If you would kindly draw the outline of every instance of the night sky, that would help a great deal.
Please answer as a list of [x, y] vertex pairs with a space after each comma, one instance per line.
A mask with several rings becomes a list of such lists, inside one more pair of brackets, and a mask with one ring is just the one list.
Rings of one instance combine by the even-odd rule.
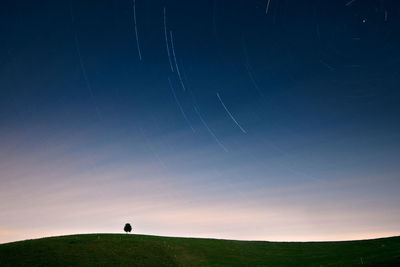
[[262, 240], [345, 240], [400, 235], [400, 92], [400, 4], [397, 0], [307, 1], [271, 0], [155, 1], [151, 0], [45, 1], [5, 0], [0, 6], [0, 242], [63, 234], [103, 232], [122, 232], [123, 224], [130, 222], [135, 233], [160, 235]]

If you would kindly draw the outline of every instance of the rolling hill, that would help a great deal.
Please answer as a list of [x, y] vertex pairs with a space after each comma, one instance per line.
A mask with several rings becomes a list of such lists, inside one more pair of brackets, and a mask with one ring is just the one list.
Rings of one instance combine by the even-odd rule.
[[400, 266], [400, 237], [395, 237], [369, 240], [334, 242], [282, 242], [242, 241], [209, 239], [191, 238], [180, 238], [125, 234], [87, 234], [83, 235], [77, 235], [53, 237], [9, 243], [0, 245], [0, 266], [359, 266]]

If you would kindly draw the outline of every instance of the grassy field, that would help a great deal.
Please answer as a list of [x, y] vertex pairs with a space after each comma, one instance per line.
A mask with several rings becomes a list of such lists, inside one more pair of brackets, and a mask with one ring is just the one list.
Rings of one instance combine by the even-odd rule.
[[400, 237], [385, 238], [372, 240], [337, 242], [276, 242], [242, 241], [191, 238], [176, 238], [140, 235], [112, 234], [87, 234], [46, 238], [9, 243], [0, 245], [0, 266], [359, 266], [400, 266]]

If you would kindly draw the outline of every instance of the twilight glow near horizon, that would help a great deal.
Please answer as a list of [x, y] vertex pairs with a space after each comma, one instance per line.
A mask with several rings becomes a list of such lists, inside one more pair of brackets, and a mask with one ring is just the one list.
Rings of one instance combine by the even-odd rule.
[[399, 117], [400, 5], [395, 1], [252, 1], [165, 1], [123, 0], [71, 1], [8, 1], [1, 7], [0, 78], [0, 243], [47, 236], [82, 233], [121, 233], [125, 223], [130, 222], [136, 234], [276, 241], [344, 240], [400, 235], [400, 121]]

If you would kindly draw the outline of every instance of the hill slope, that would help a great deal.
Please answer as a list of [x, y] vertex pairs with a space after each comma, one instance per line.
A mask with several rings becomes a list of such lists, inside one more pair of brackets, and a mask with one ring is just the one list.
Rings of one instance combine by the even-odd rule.
[[396, 237], [361, 241], [333, 242], [274, 242], [240, 241], [190, 238], [176, 238], [140, 235], [110, 234], [87, 234], [46, 238], [9, 243], [0, 245], [0, 266], [328, 266], [400, 266], [400, 237]]

